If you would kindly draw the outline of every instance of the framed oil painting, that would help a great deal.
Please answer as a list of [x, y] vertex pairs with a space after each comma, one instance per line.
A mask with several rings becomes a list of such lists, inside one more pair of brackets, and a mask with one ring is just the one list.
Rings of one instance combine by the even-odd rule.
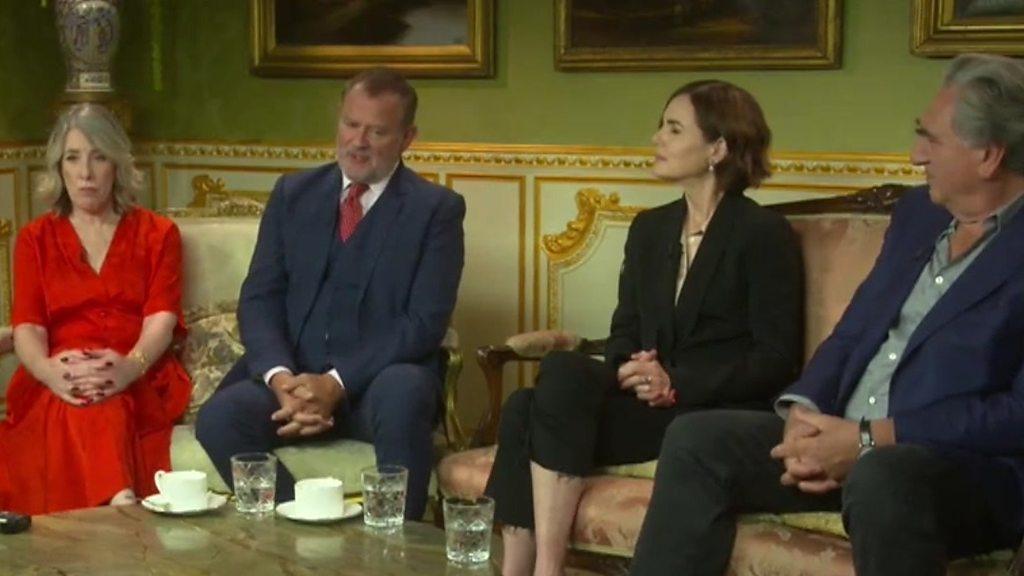
[[840, 62], [842, 0], [555, 0], [556, 17], [556, 67], [565, 70], [652, 70], [837, 68]]
[[251, 71], [260, 76], [294, 76], [347, 77], [373, 66], [390, 66], [410, 77], [487, 77], [493, 74], [493, 0], [251, 0]]
[[911, 53], [926, 56], [951, 56], [966, 52], [983, 52], [1010, 55], [1024, 55], [1024, 0], [912, 0], [912, 16], [913, 28], [911, 42]]

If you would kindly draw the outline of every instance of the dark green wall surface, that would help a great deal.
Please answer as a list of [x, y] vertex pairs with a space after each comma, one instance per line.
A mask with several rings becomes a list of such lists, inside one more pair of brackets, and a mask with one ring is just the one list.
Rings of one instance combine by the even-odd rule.
[[[620, 146], [646, 146], [666, 95], [680, 83], [710, 75], [734, 82], [752, 91], [762, 103], [775, 134], [775, 150], [789, 152], [905, 152], [911, 142], [913, 118], [922, 110], [939, 84], [946, 61], [914, 57], [909, 54], [910, 0], [845, 0], [842, 68], [837, 70], [705, 72], [567, 73], [554, 70], [552, 0], [497, 0], [496, 77], [482, 80], [439, 79], [414, 81], [421, 97], [421, 141]], [[266, 79], [249, 74], [249, 2], [242, 0], [125, 0], [121, 49], [115, 64], [115, 83], [130, 102], [135, 116], [135, 138], [150, 140], [206, 140], [279, 143], [326, 143], [332, 140], [334, 108], [343, 79]], [[50, 7], [43, 9], [38, 0], [0, 0], [0, 142], [44, 140], [64, 76]], [[160, 68], [160, 87], [154, 81], [154, 68]]]

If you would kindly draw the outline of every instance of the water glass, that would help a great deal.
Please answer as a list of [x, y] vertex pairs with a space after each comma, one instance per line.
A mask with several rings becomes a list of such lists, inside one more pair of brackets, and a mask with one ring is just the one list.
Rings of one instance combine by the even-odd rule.
[[444, 522], [446, 535], [446, 553], [448, 561], [459, 564], [474, 564], [489, 561], [494, 509], [494, 500], [488, 497], [481, 497], [474, 500], [455, 498], [446, 498], [443, 503]]
[[243, 514], [259, 517], [271, 515], [274, 510], [277, 458], [271, 453], [242, 453], [231, 457], [232, 472], [237, 511]]
[[361, 471], [364, 503], [363, 513], [364, 524], [373, 528], [391, 528], [403, 526], [404, 518], [408, 471], [405, 467], [396, 465], [378, 465], [365, 468]]

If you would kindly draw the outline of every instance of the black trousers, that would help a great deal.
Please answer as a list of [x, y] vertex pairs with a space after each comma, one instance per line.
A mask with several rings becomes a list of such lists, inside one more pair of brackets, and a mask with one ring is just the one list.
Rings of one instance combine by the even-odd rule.
[[665, 430], [677, 413], [672, 409], [650, 407], [633, 394], [619, 389], [615, 372], [601, 361], [575, 352], [553, 352], [542, 361], [534, 389], [521, 389], [509, 397], [503, 408], [498, 438], [498, 450], [485, 493], [495, 499], [495, 520], [510, 526], [533, 528], [534, 524], [530, 462], [534, 461], [546, 469], [573, 476], [588, 476], [595, 467], [649, 461], [657, 457]]
[[[769, 456], [770, 449], [781, 440], [784, 421], [774, 414], [736, 411], [710, 411], [682, 415], [667, 430], [657, 470], [654, 491], [635, 552], [630, 574], [637, 575], [724, 575], [732, 550], [738, 513], [752, 512], [842, 511], [844, 525], [851, 541], [857, 575], [944, 575], [946, 560], [1019, 544], [1019, 522], [1021, 502], [1012, 468], [990, 459], [966, 455], [944, 455], [920, 446], [900, 445], [878, 448], [859, 458], [840, 490], [818, 497], [779, 484], [783, 465]], [[981, 487], [977, 479], [984, 477], [1005, 484], [1001, 494], [1018, 494], [1012, 501], [1001, 501]]]

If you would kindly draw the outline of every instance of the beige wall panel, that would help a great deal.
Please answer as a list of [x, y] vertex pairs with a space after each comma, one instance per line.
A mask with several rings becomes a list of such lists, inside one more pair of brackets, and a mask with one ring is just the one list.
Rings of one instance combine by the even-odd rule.
[[143, 173], [143, 186], [136, 199], [140, 205], [149, 209], [155, 209], [156, 205], [157, 193], [155, 167], [152, 162], [137, 162], [136, 166]]
[[14, 238], [16, 233], [17, 215], [15, 201], [20, 191], [19, 181], [21, 176], [16, 168], [0, 169], [0, 326], [9, 324], [10, 318], [12, 291], [12, 280], [11, 259], [13, 255]]
[[24, 196], [27, 201], [25, 204], [24, 219], [21, 223], [22, 225], [32, 220], [45, 213], [50, 207], [49, 203], [41, 200], [36, 191], [40, 177], [46, 172], [41, 164], [31, 164], [27, 166], [27, 189]]
[[5, 219], [11, 221], [15, 226], [19, 221], [19, 208], [23, 201], [21, 197], [23, 193], [21, 182], [22, 178], [22, 171], [15, 167], [0, 167], [0, 220]]
[[[535, 295], [535, 319], [539, 327], [558, 327], [577, 332], [586, 337], [598, 338], [606, 335], [616, 297], [616, 284], [628, 223], [617, 223], [606, 227], [599, 219], [597, 233], [590, 240], [589, 248], [582, 251], [582, 259], [566, 269], [555, 286], [550, 286], [548, 257], [540, 247], [544, 236], [563, 233], [578, 214], [577, 193], [584, 189], [595, 189], [604, 196], [618, 195], [620, 206], [636, 206], [651, 207], [674, 201], [679, 193], [676, 186], [642, 176], [635, 178], [567, 177], [537, 177], [534, 184], [536, 231], [533, 241], [534, 254], [538, 266], [533, 278]], [[548, 301], [554, 291], [556, 300]]]
[[595, 244], [583, 260], [573, 267], [562, 272], [559, 277], [561, 285], [556, 295], [557, 300], [548, 309], [556, 313], [560, 327], [573, 331], [586, 338], [598, 339], [607, 337], [613, 310], [617, 301], [618, 275], [623, 259], [623, 249], [628, 231], [628, 223], [620, 222], [599, 223]]
[[[459, 405], [460, 416], [465, 426], [474, 429], [485, 410], [487, 394], [483, 375], [475, 360], [475, 350], [482, 345], [503, 343], [507, 337], [524, 329], [525, 315], [525, 178], [515, 176], [448, 174], [445, 179], [447, 185], [464, 196], [467, 209], [465, 224], [466, 261], [452, 325], [458, 330], [465, 364], [459, 387], [460, 392]], [[505, 395], [513, 391], [520, 377], [518, 365], [506, 370]]]

